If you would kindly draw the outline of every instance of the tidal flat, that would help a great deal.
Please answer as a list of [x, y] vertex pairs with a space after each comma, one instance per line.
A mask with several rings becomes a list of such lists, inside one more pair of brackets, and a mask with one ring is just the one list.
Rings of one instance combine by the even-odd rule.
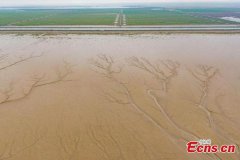
[[0, 34], [0, 160], [106, 160], [130, 160], [205, 159], [240, 159], [238, 147], [236, 153], [230, 154], [190, 154], [186, 152], [186, 142], [204, 139], [211, 139], [213, 144], [219, 145], [227, 144], [240, 145], [240, 40], [240, 34], [196, 34], [128, 35], [48, 35], [42, 36], [6, 34]]

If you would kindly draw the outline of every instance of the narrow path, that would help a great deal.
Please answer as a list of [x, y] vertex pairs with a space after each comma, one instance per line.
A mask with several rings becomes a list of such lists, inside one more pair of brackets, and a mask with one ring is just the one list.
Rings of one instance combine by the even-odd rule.
[[124, 14], [122, 15], [123, 21], [123, 26], [126, 26], [127, 24], [126, 15]]
[[119, 24], [119, 22], [120, 14], [117, 14], [114, 22], [114, 26], [118, 26]]
[[122, 27], [123, 23], [123, 10], [120, 11], [119, 26]]
[[121, 26], [126, 26], [127, 22], [126, 24], [126, 16], [127, 15], [123, 14], [123, 10], [122, 9], [119, 13], [118, 15], [117, 13], [117, 15], [114, 22], [114, 26], [123, 27]]

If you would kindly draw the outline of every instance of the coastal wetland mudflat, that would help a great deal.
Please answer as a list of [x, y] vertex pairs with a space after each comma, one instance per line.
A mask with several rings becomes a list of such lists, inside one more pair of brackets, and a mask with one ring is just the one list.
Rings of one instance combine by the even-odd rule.
[[135, 35], [49, 35], [39, 36], [27, 35], [1, 34], [0, 39], [0, 160], [80, 160], [125, 160], [208, 159], [239, 159], [240, 155], [238, 150], [233, 154], [186, 154], [186, 142], [201, 139], [211, 139], [213, 144], [221, 145], [228, 144], [240, 145], [240, 48], [240, 34], [230, 35], [205, 34]]

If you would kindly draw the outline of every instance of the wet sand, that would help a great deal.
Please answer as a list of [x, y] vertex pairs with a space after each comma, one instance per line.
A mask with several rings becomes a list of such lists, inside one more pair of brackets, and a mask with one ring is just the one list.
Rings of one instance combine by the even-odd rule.
[[8, 159], [15, 160], [122, 160], [211, 159], [240, 159], [238, 152], [234, 154], [186, 154], [186, 143], [193, 140], [206, 139], [211, 139], [214, 145], [231, 144], [240, 145], [240, 62], [240, 35], [194, 34], [149, 35], [55, 35], [43, 36], [23, 35], [19, 36], [15, 35], [3, 34], [0, 39], [0, 160]]

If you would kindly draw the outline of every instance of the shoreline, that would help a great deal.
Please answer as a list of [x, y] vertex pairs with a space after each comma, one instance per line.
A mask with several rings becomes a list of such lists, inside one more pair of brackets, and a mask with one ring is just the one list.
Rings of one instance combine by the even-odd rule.
[[0, 35], [8, 34], [25, 35], [29, 34], [32, 35], [67, 35], [71, 34], [80, 35], [134, 35], [151, 34], [155, 35], [155, 34], [159, 35], [164, 34], [162, 35], [177, 34], [232, 34], [240, 34], [240, 31], [124, 31], [118, 32], [120, 31], [96, 31], [92, 32], [86, 31], [0, 31]]
[[122, 27], [110, 26], [97, 26], [93, 25], [91, 26], [0, 26], [0, 34], [5, 33], [12, 33], [35, 34], [88, 34], [100, 34], [104, 35], [109, 34], [120, 34], [120, 35], [124, 34], [128, 35], [135, 34], [169, 34], [174, 33], [172, 34], [181, 33], [188, 33], [186, 34], [196, 33], [205, 34], [203, 33], [212, 34], [239, 34], [240, 32], [240, 26], [238, 25], [174, 25], [152, 26], [126, 26]]

